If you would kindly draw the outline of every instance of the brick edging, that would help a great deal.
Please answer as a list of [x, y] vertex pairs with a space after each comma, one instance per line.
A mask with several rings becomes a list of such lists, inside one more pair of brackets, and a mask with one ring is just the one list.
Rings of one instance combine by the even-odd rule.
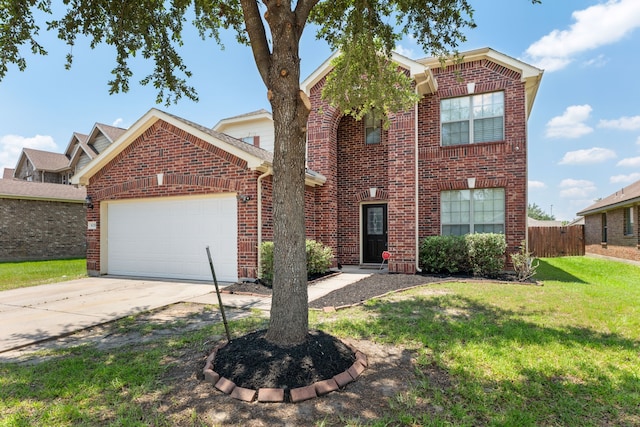
[[224, 343], [215, 347], [207, 358], [205, 366], [203, 370], [204, 380], [210, 383], [217, 389], [233, 398], [247, 402], [257, 401], [262, 402], [282, 403], [284, 402], [297, 403], [330, 393], [344, 387], [358, 378], [369, 365], [367, 356], [348, 343], [343, 343], [356, 355], [356, 360], [347, 370], [337, 374], [331, 378], [319, 381], [307, 386], [291, 389], [288, 394], [281, 388], [261, 388], [256, 390], [240, 387], [228, 379], [219, 375], [214, 369], [213, 364], [217, 351], [229, 343]]

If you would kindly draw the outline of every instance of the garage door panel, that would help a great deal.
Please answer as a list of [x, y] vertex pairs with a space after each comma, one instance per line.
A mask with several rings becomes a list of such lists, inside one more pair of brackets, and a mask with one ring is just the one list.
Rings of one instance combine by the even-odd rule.
[[222, 281], [237, 281], [237, 202], [234, 196], [196, 198], [110, 203], [108, 207], [108, 273], [113, 274], [200, 280], [211, 280], [211, 273], [205, 249], [209, 245], [214, 261], [217, 278]]

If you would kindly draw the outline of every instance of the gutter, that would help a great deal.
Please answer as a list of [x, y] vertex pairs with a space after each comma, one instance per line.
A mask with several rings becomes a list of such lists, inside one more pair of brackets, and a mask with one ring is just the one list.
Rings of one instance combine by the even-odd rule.
[[[415, 263], [416, 272], [422, 272], [422, 271], [419, 265], [419, 197], [419, 158], [418, 123], [419, 101], [415, 103], [414, 112], [415, 117], [414, 130], [414, 146], [415, 152], [414, 156], [415, 162], [415, 183], [414, 187], [415, 191], [415, 251], [416, 256]], [[416, 93], [418, 93], [418, 89], [416, 86]]]

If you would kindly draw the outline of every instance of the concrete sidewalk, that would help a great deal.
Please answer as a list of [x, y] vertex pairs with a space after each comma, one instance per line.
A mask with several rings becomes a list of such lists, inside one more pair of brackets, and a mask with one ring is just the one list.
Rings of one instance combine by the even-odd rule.
[[[217, 305], [218, 301], [214, 285], [200, 282], [190, 283], [104, 276], [76, 280], [54, 284], [17, 289], [0, 292], [0, 353], [31, 345], [38, 342], [64, 336], [83, 329], [129, 316], [180, 302], [190, 302]], [[332, 291], [368, 276], [369, 274], [352, 270], [325, 280], [309, 288], [309, 301], [314, 300]], [[270, 310], [271, 298], [222, 293], [223, 306], [236, 308]], [[219, 284], [222, 289], [227, 284]]]

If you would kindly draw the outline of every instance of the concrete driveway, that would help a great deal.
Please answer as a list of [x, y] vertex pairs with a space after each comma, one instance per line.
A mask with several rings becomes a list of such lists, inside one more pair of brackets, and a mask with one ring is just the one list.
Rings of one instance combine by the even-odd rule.
[[[164, 281], [149, 279], [103, 276], [75, 280], [53, 284], [16, 289], [0, 292], [0, 353], [28, 346], [43, 341], [71, 334], [83, 329], [147, 311], [182, 302], [218, 305], [218, 301], [213, 283]], [[334, 290], [368, 276], [372, 273], [344, 269], [343, 273], [324, 280], [309, 288], [309, 301], [314, 300]], [[271, 298], [222, 293], [223, 306], [244, 309], [255, 308], [265, 310], [270, 310]], [[220, 283], [220, 289], [229, 284]]]
[[[0, 353], [30, 345], [40, 341], [63, 336], [93, 326], [142, 312], [181, 302], [194, 302], [218, 305], [214, 284], [160, 281], [148, 279], [136, 279], [105, 276], [75, 280], [60, 283], [16, 289], [0, 292]], [[269, 298], [264, 298], [230, 295], [225, 295], [224, 306], [269, 308]]]

